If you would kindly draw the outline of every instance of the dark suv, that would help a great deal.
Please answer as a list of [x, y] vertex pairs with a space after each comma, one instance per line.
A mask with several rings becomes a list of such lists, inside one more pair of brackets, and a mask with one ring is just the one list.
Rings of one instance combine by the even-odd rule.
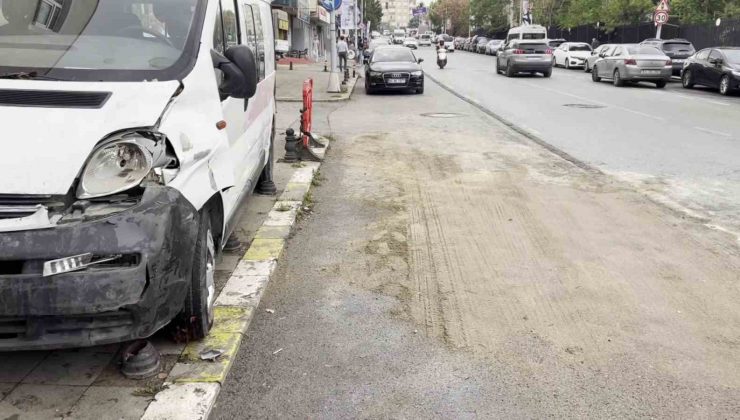
[[688, 40], [676, 38], [667, 40], [657, 39], [647, 39], [640, 44], [653, 46], [657, 48], [667, 55], [672, 61], [673, 75], [676, 76], [680, 75], [683, 68], [685, 60], [692, 56], [696, 51], [692, 43]]

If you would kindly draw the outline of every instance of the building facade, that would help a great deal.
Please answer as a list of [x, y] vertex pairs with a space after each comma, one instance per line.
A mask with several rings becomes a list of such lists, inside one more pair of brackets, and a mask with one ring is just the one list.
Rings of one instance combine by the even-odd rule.
[[412, 9], [416, 6], [417, 0], [380, 0], [383, 10], [383, 14], [381, 22], [384, 29], [395, 29], [408, 27], [409, 22], [412, 16]]
[[329, 44], [329, 12], [319, 5], [317, 0], [272, 0], [273, 22], [276, 31], [276, 52], [284, 54], [293, 51], [305, 51], [307, 57], [315, 61], [325, 60]]

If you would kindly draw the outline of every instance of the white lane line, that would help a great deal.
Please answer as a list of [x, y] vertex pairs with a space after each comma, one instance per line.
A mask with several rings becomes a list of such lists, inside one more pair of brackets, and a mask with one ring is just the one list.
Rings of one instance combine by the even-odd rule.
[[674, 95], [678, 96], [685, 99], [692, 100], [699, 100], [703, 102], [708, 103], [725, 106], [731, 106], [731, 104], [729, 103], [718, 101], [708, 99], [704, 98], [694, 95], [689, 95], [674, 93]]
[[705, 128], [696, 126], [697, 127], [693, 127], [694, 129], [711, 134], [726, 137], [732, 137], [732, 135], [728, 133], [721, 132]]
[[588, 102], [606, 107], [610, 107], [638, 115], [648, 118], [660, 121], [666, 121], [665, 118], [660, 117], [645, 113], [620, 106], [599, 101], [577, 95], [533, 84], [529, 83], [522, 83], [532, 87], [546, 90]]

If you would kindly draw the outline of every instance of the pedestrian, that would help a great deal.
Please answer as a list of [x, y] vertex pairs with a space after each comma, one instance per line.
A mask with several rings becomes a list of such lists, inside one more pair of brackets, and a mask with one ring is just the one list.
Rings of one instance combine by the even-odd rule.
[[597, 38], [593, 38], [591, 44], [592, 49], [595, 49], [600, 46], [600, 43]]
[[341, 72], [344, 72], [347, 67], [347, 56], [349, 48], [344, 36], [342, 35], [339, 39], [336, 46], [339, 59], [339, 68]]

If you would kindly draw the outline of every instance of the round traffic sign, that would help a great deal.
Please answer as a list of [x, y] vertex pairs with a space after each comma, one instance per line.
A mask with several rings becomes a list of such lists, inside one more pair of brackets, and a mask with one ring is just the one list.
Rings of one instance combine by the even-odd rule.
[[663, 11], [657, 11], [654, 16], [654, 22], [657, 24], [662, 24], [660, 25], [667, 23], [669, 19], [669, 16], [667, 12]]
[[329, 12], [337, 10], [341, 7], [342, 1], [343, 0], [322, 0], [320, 3], [322, 7], [323, 7]]

